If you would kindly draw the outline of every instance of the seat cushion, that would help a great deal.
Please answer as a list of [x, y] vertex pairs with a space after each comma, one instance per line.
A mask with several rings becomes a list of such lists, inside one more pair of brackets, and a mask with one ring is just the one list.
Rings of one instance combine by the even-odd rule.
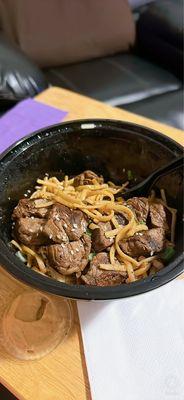
[[181, 85], [180, 81], [173, 75], [169, 72], [133, 54], [119, 54], [111, 57], [106, 57], [85, 62], [45, 70], [46, 76], [51, 84], [66, 88], [97, 99], [114, 106], [128, 104], [157, 95], [177, 90]]
[[49, 0], [45, 1], [33, 0], [29, 1], [21, 0], [0, 0], [2, 29], [11, 40], [18, 44], [25, 53], [40, 66], [45, 67], [56, 65], [62, 65], [112, 54], [122, 51], [128, 51], [130, 47], [134, 45], [135, 39], [135, 23], [127, 0], [59, 0]]
[[123, 108], [127, 110], [144, 116], [162, 122], [180, 129], [184, 129], [183, 107], [184, 105], [184, 92], [182, 89], [177, 91], [168, 94], [168, 93], [160, 96], [156, 96], [152, 98], [131, 104], [123, 106]]
[[183, 64], [184, 56], [183, 51], [184, 47], [184, 35], [183, 12], [183, 0], [164, 0], [160, 1], [157, 1], [152, 4], [141, 12], [137, 25], [137, 42], [139, 46], [139, 51], [141, 51], [144, 56], [149, 57], [154, 63], [154, 59], [159, 64], [171, 71], [182, 80], [183, 78]]
[[16, 47], [11, 45], [7, 39], [0, 33], [0, 112], [5, 109], [14, 105], [15, 103], [28, 97], [33, 97], [48, 87], [48, 85], [44, 75], [40, 69], [35, 65]]

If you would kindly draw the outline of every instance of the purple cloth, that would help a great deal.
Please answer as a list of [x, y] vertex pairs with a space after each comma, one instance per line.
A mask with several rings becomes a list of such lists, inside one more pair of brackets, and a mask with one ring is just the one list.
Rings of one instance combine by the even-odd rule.
[[32, 99], [27, 99], [22, 101], [17, 105], [0, 118], [0, 153], [2, 152], [11, 145], [25, 136], [37, 130], [48, 126], [54, 124], [61, 122], [67, 114], [67, 112], [44, 104]]

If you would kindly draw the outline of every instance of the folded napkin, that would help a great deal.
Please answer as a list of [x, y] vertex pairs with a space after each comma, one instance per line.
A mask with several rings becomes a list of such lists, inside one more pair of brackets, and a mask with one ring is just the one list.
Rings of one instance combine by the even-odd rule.
[[184, 281], [175, 281], [151, 292], [130, 298], [120, 300], [103, 302], [78, 302], [78, 308], [81, 325], [86, 361], [93, 400], [184, 400], [184, 285]]
[[67, 114], [67, 112], [41, 103], [33, 99], [27, 99], [22, 101], [5, 114], [0, 118], [0, 153], [2, 152], [11, 145], [18, 140], [31, 133], [37, 130], [48, 126], [54, 124], [61, 122]]

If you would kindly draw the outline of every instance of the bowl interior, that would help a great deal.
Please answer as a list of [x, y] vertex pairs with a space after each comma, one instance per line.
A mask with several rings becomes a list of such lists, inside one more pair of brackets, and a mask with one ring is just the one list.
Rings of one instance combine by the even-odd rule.
[[[103, 175], [105, 179], [118, 183], [127, 180], [127, 170], [131, 170], [136, 179], [142, 179], [149, 175], [152, 171], [163, 165], [182, 153], [181, 147], [174, 142], [163, 136], [156, 133], [152, 133], [147, 129], [131, 124], [112, 121], [78, 121], [59, 125], [40, 131], [21, 142], [8, 151], [0, 160], [0, 239], [7, 248], [7, 258], [10, 251], [8, 245], [11, 238], [11, 215], [13, 208], [21, 197], [29, 196], [29, 190], [33, 190], [37, 178], [43, 178], [46, 172], [51, 176], [61, 177], [65, 174], [73, 176], [88, 168]], [[182, 251], [182, 171], [180, 170], [168, 176], [163, 178], [157, 183], [157, 188], [161, 187], [165, 189], [169, 204], [178, 209], [178, 216], [176, 234], [176, 250], [175, 261]], [[21, 262], [16, 260], [16, 264]]]

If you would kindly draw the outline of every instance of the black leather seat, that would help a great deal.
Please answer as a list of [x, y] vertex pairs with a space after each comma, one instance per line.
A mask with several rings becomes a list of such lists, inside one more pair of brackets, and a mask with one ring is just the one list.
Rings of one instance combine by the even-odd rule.
[[114, 106], [122, 107], [128, 110], [169, 124], [179, 128], [184, 128], [183, 107], [182, 95], [183, 79], [183, 35], [182, 12], [182, 0], [162, 0], [138, 10], [139, 17], [137, 24], [137, 43], [135, 48], [130, 54], [121, 54], [81, 63], [49, 69], [45, 71], [47, 78], [51, 84], [63, 87], [90, 96]]
[[120, 106], [133, 103], [144, 99], [178, 90], [182, 85], [180, 80], [174, 75], [161, 67], [150, 62], [134, 54], [120, 54], [110, 57], [106, 57], [98, 59], [67, 66], [52, 68], [44, 72], [48, 80], [54, 85], [60, 86], [92, 97], [114, 106]]
[[137, 27], [137, 42], [135, 47], [129, 54], [120, 54], [70, 65], [40, 70], [16, 49], [11, 49], [9, 44], [0, 39], [0, 113], [19, 100], [28, 96], [33, 96], [46, 88], [48, 84], [55, 85], [101, 100], [111, 105], [125, 108], [130, 111], [164, 122], [179, 128], [184, 128], [182, 92], [183, 84], [183, 25], [182, 16], [183, 4], [182, 0], [161, 0], [153, 3], [136, 11], [138, 16]]
[[146, 117], [151, 118], [180, 129], [184, 129], [184, 116], [183, 112], [184, 108], [184, 90], [183, 89], [170, 93], [166, 93], [162, 95], [151, 97], [148, 99], [130, 104], [122, 107], [127, 110]]

